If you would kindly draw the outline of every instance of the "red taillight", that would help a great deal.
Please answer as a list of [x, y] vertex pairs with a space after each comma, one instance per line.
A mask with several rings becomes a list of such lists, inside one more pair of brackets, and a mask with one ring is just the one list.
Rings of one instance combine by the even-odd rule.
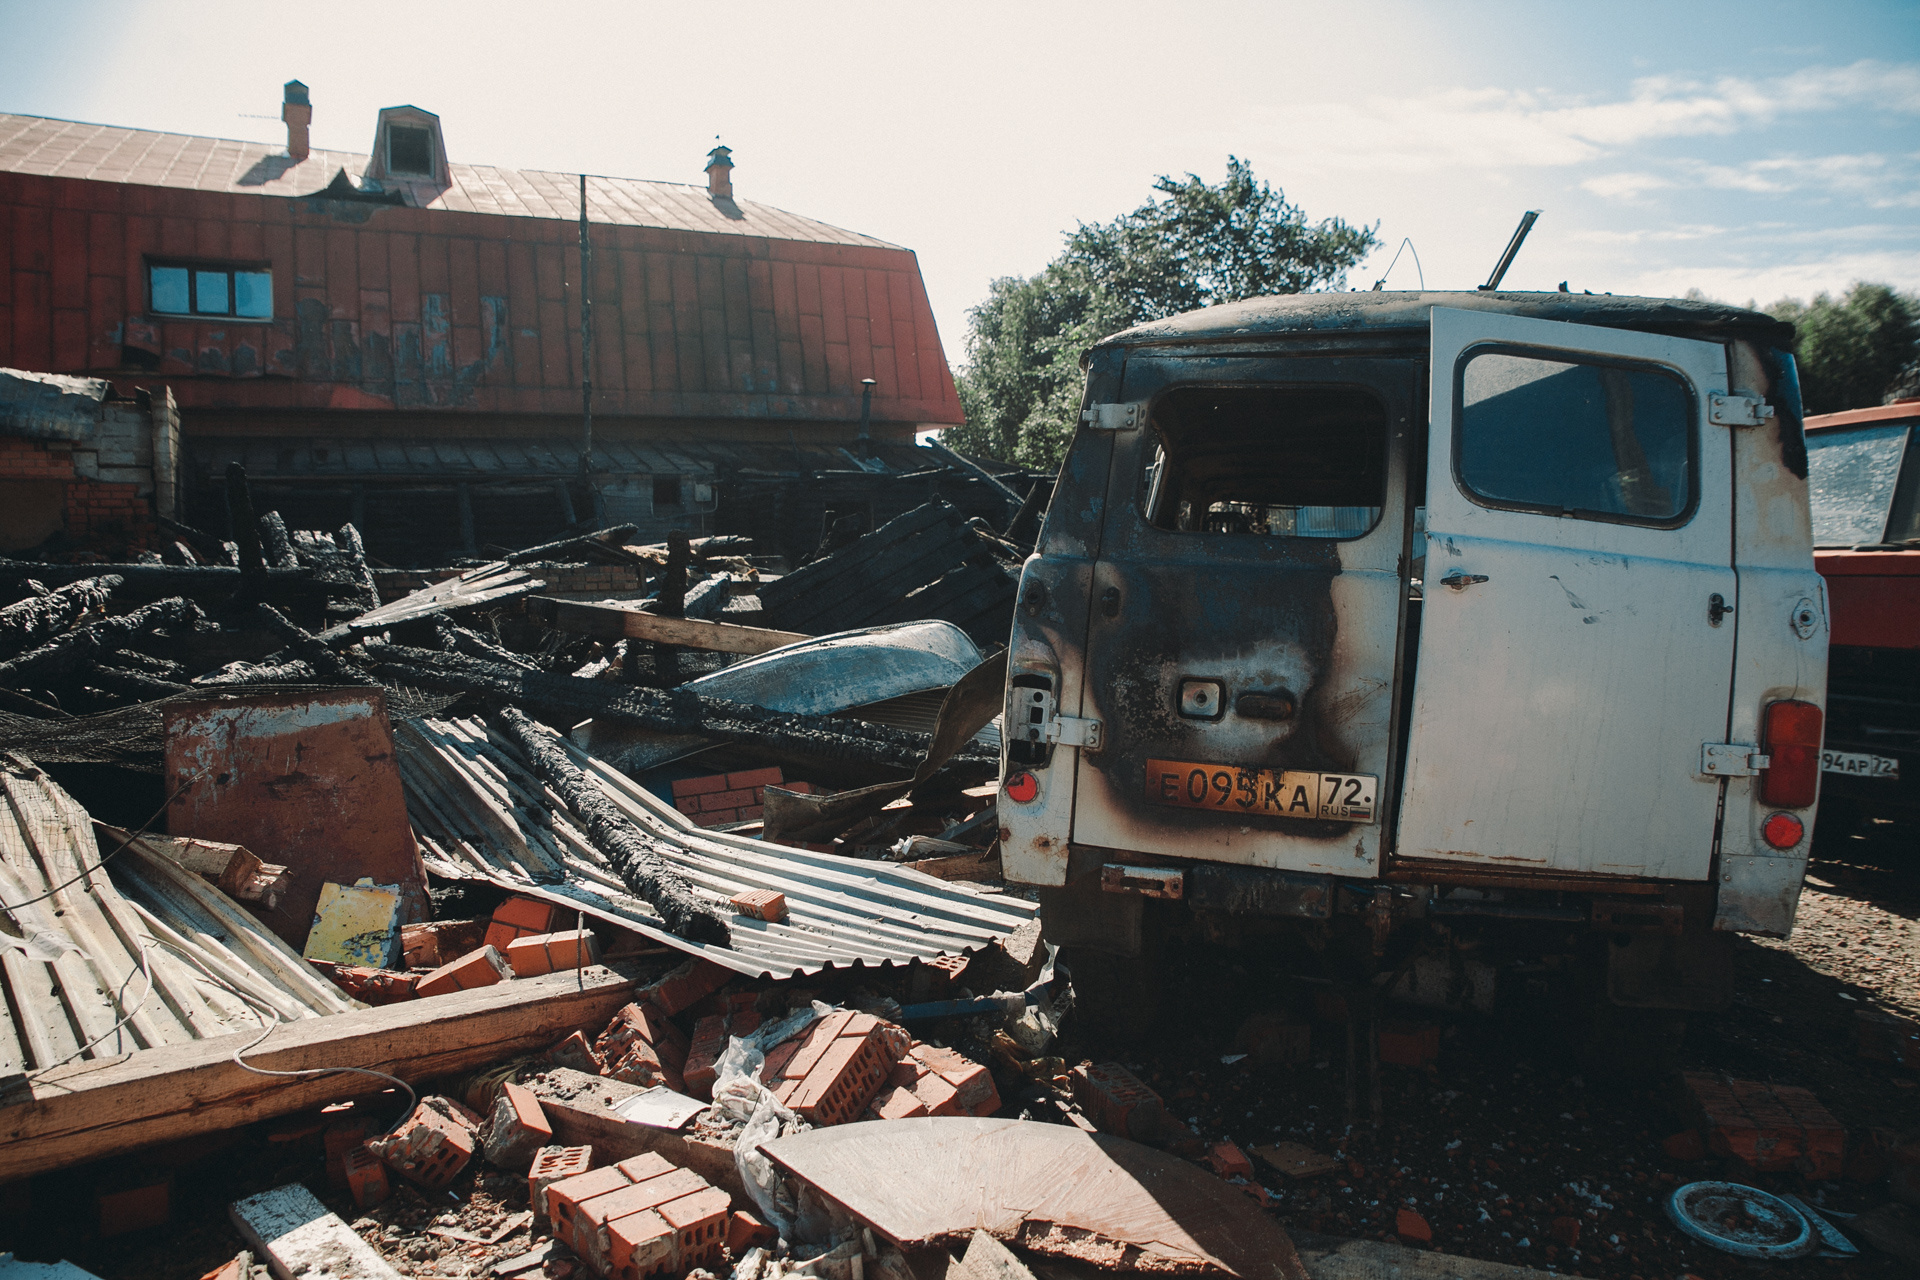
[[1009, 799], [1019, 803], [1029, 803], [1037, 797], [1039, 790], [1038, 780], [1029, 772], [1022, 771], [1011, 775], [1003, 782], [1002, 793]]
[[1778, 701], [1765, 708], [1761, 751], [1769, 757], [1769, 765], [1761, 774], [1760, 795], [1762, 804], [1786, 808], [1805, 808], [1815, 804], [1820, 764], [1823, 718], [1820, 707], [1802, 701]]
[[1790, 849], [1798, 845], [1804, 836], [1804, 825], [1798, 817], [1789, 813], [1772, 813], [1762, 825], [1762, 837], [1770, 847], [1781, 850]]

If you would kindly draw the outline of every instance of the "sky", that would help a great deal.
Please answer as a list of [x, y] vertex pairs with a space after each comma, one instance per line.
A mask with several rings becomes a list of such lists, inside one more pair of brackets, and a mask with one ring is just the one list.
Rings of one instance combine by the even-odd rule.
[[733, 149], [735, 193], [916, 250], [950, 361], [964, 363], [966, 316], [996, 277], [1038, 271], [1077, 223], [1107, 220], [1142, 203], [1161, 173], [1220, 180], [1229, 154], [1243, 158], [1310, 217], [1376, 225], [1383, 245], [1348, 278], [1349, 287], [1464, 289], [1482, 284], [1525, 209], [1542, 212], [1504, 287], [1676, 295], [1695, 289], [1735, 304], [1842, 291], [1862, 279], [1920, 291], [1920, 4], [1688, 0], [1653, 3], [1147, 3], [800, 4], [362, 0], [141, 2], [0, 0], [0, 111], [260, 141], [284, 140], [280, 84], [296, 77], [312, 87], [314, 146], [366, 152], [378, 108], [407, 102], [438, 113], [454, 161], [702, 183], [705, 153], [719, 140]]

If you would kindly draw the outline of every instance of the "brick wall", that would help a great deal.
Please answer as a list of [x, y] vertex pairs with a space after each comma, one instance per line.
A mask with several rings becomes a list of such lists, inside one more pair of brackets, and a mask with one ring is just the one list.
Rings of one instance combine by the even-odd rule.
[[152, 504], [151, 453], [146, 415], [137, 411], [110, 409], [98, 438], [78, 443], [62, 441], [46, 442], [0, 436], [0, 480], [51, 481], [64, 482], [64, 532], [71, 541], [108, 555], [155, 547], [158, 533]]

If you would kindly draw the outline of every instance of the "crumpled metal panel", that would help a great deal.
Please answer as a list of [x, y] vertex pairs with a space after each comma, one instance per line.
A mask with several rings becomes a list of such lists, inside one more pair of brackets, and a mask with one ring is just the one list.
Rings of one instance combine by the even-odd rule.
[[400, 889], [402, 923], [427, 919], [425, 873], [408, 819], [383, 689], [355, 688], [324, 691], [183, 699], [164, 706], [165, 774], [169, 791], [185, 785], [167, 806], [168, 833], [242, 844], [266, 860], [288, 866], [290, 884], [276, 908], [259, 914], [273, 931], [298, 949], [305, 942], [324, 883], [351, 885], [363, 876]]
[[91, 437], [100, 419], [103, 405], [112, 385], [103, 379], [0, 369], [0, 434], [31, 439], [79, 441]]

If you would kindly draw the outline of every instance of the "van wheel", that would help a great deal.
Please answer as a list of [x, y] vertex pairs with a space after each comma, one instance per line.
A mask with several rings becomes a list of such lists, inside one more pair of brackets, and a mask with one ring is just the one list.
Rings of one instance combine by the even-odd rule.
[[1097, 1040], [1116, 1039], [1130, 1042], [1147, 1034], [1159, 1017], [1162, 994], [1161, 969], [1149, 953], [1130, 958], [1082, 948], [1063, 948], [1059, 960], [1070, 973], [1073, 992], [1072, 1020], [1080, 1037]]

